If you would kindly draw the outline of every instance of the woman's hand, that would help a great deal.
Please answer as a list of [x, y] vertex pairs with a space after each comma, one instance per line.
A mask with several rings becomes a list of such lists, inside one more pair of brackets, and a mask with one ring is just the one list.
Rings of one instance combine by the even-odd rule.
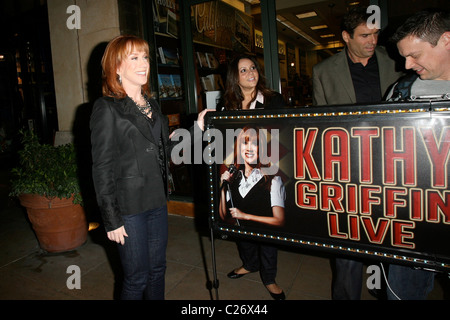
[[125, 242], [125, 237], [129, 237], [128, 236], [125, 230], [124, 226], [122, 226], [112, 231], [107, 232], [107, 236], [109, 240], [114, 241], [121, 244], [122, 246]]
[[198, 114], [197, 123], [197, 124], [202, 131], [204, 131], [204, 117], [206, 113], [212, 111], [216, 111], [212, 109], [204, 109]]
[[283, 226], [285, 222], [284, 213], [284, 208], [279, 206], [273, 206], [272, 209], [273, 216], [271, 217], [261, 216], [245, 213], [237, 208], [230, 208], [229, 211], [232, 218], [243, 220], [247, 220], [273, 226], [279, 226], [277, 227]]
[[226, 181], [228, 182], [231, 176], [231, 174], [228, 170], [224, 172], [221, 176], [221, 186], [225, 180]]
[[237, 208], [230, 208], [229, 210], [232, 217], [236, 219], [247, 220], [247, 214], [246, 214]]

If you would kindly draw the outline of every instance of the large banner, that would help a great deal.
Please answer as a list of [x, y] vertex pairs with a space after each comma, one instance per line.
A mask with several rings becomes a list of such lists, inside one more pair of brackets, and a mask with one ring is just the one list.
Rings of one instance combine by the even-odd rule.
[[450, 134], [450, 102], [412, 103], [346, 106], [257, 111], [210, 112], [207, 117], [206, 137], [208, 144], [204, 152], [209, 156], [210, 210], [213, 231], [216, 235], [240, 237], [302, 247], [314, 250], [324, 250], [339, 255], [356, 256], [440, 270], [450, 270], [450, 201], [449, 180]]

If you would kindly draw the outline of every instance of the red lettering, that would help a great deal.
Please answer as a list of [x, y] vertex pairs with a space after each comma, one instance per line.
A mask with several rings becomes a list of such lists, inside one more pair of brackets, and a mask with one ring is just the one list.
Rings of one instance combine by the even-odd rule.
[[317, 209], [317, 196], [313, 194], [308, 194], [308, 192], [316, 192], [317, 190], [317, 186], [312, 182], [297, 182], [296, 185], [296, 203], [299, 207], [307, 209]]
[[368, 242], [376, 244], [383, 244], [388, 233], [389, 226], [391, 231], [391, 244], [394, 246], [408, 248], [415, 248], [415, 244], [406, 240], [414, 238], [414, 233], [408, 229], [415, 229], [415, 222], [384, 218], [380, 218], [375, 221], [372, 217], [353, 215], [347, 215], [347, 225], [348, 233], [340, 229], [339, 218], [342, 217], [338, 213], [328, 212], [327, 216], [329, 237], [357, 241], [361, 241], [360, 220], [366, 235]]
[[347, 187], [347, 194], [346, 201], [347, 209], [347, 213], [357, 213], [357, 186], [352, 184], [347, 184], [346, 189]]
[[318, 129], [313, 128], [308, 130], [306, 138], [305, 140], [304, 129], [295, 129], [294, 138], [295, 136], [294, 146], [296, 149], [295, 173], [296, 179], [305, 179], [305, 171], [307, 170], [309, 173], [310, 179], [315, 180], [321, 180], [316, 164], [312, 155], [312, 151], [317, 135]]
[[397, 216], [396, 208], [399, 207], [406, 207], [406, 201], [403, 199], [397, 199], [397, 195], [406, 195], [407, 191], [403, 188], [390, 188], [386, 187], [384, 191], [385, 191], [385, 195], [384, 204], [385, 206], [384, 211], [384, 215], [385, 217], [389, 217], [396, 218]]
[[441, 213], [443, 217], [443, 222], [447, 224], [450, 223], [450, 192], [444, 190], [444, 194], [442, 197], [439, 191], [435, 190], [427, 190], [427, 211], [428, 215], [427, 220], [430, 222], [440, 222], [440, 217], [439, 213]]
[[368, 217], [361, 217], [361, 221], [363, 225], [366, 232], [368, 238], [371, 243], [382, 243], [386, 235], [389, 225], [390, 221], [391, 220], [382, 218], [378, 219], [377, 225], [376, 228], [373, 224], [372, 218]]
[[395, 246], [411, 248], [415, 248], [415, 244], [410, 242], [406, 242], [405, 239], [411, 239], [415, 238], [413, 233], [408, 231], [408, 232], [403, 229], [408, 228], [414, 228], [414, 222], [402, 221], [396, 220], [392, 220], [391, 227], [392, 245]]
[[394, 134], [394, 128], [383, 128], [384, 153], [384, 184], [396, 184], [396, 162], [400, 162], [403, 163], [403, 185], [415, 185], [416, 181], [415, 166], [416, 162], [414, 128], [404, 128], [402, 132], [402, 148], [399, 150], [395, 148], [396, 144]]
[[359, 217], [356, 215], [348, 215], [349, 235], [349, 239], [354, 240], [360, 240], [359, 220]]
[[410, 207], [410, 218], [411, 220], [415, 220], [422, 221], [423, 219], [423, 200], [422, 202], [423, 194], [423, 190], [419, 189], [411, 189], [410, 192], [410, 199], [409, 203]]
[[343, 212], [345, 211], [342, 204], [343, 194], [343, 190], [341, 185], [321, 183], [321, 210], [330, 211], [332, 206], [336, 212]]
[[372, 193], [380, 193], [381, 191], [381, 187], [377, 186], [360, 186], [360, 193], [361, 201], [360, 199], [361, 207], [360, 213], [363, 214], [371, 214], [371, 206], [374, 204], [380, 204], [380, 198], [376, 197], [372, 197]]
[[332, 237], [346, 239], [348, 238], [347, 234], [339, 232], [338, 218], [338, 214], [329, 212], [328, 215], [328, 227], [329, 235]]
[[343, 129], [329, 129], [324, 132], [322, 145], [323, 149], [323, 180], [327, 180], [334, 181], [334, 169], [336, 165], [339, 169], [339, 176], [338, 181], [350, 181], [350, 165], [349, 161], [350, 157], [350, 149], [348, 133]]
[[437, 187], [446, 188], [448, 175], [447, 174], [447, 165], [449, 157], [450, 151], [450, 132], [449, 127], [445, 127], [443, 131], [442, 138], [440, 139], [440, 143], [437, 143], [432, 128], [422, 128], [420, 129], [425, 146], [429, 157], [432, 164], [432, 186]]
[[372, 183], [373, 174], [372, 157], [372, 138], [379, 136], [379, 132], [378, 128], [364, 128], [358, 129], [354, 128], [352, 131], [352, 135], [359, 138], [360, 152], [360, 182], [365, 183]]

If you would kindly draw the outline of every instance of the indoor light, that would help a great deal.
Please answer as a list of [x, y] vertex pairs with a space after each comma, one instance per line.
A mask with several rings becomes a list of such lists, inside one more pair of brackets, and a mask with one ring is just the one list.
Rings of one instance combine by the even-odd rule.
[[283, 16], [279, 15], [277, 15], [277, 21], [281, 23], [283, 25], [299, 35], [313, 44], [317, 46], [319, 43], [317, 42], [312, 38], [301, 30], [296, 26], [287, 20]]
[[309, 27], [313, 30], [316, 30], [328, 28], [328, 26], [326, 25], [318, 25], [316, 26]]
[[296, 14], [296, 17], [299, 19], [301, 19], [313, 17], [317, 16], [317, 13], [315, 11], [311, 11], [311, 12], [302, 13], [300, 14]]

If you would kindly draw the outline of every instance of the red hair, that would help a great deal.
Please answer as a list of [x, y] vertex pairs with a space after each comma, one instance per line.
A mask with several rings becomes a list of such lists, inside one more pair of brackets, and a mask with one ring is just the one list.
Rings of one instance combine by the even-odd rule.
[[[101, 61], [102, 67], [102, 92], [104, 96], [107, 96], [119, 98], [123, 98], [127, 95], [119, 80], [119, 77], [117, 71], [120, 67], [123, 60], [133, 51], [142, 51], [149, 55], [149, 44], [144, 40], [135, 36], [129, 35], [123, 35], [115, 38], [108, 43]], [[151, 94], [147, 78], [147, 84], [141, 87], [144, 94], [150, 97]]]

